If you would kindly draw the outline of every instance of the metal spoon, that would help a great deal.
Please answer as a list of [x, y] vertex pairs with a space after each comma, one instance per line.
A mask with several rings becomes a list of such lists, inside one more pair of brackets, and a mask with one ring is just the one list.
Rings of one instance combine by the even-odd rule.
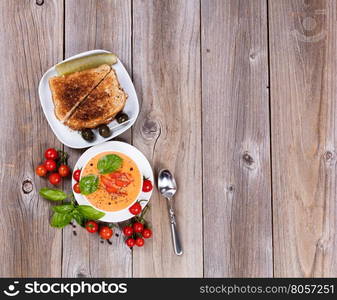
[[174, 250], [176, 255], [182, 255], [183, 253], [182, 247], [179, 236], [177, 228], [176, 220], [174, 210], [173, 201], [173, 197], [177, 191], [177, 187], [176, 182], [173, 176], [169, 170], [164, 169], [159, 172], [158, 179], [158, 188], [162, 196], [167, 199], [167, 205], [169, 214], [169, 218], [171, 230], [173, 244]]

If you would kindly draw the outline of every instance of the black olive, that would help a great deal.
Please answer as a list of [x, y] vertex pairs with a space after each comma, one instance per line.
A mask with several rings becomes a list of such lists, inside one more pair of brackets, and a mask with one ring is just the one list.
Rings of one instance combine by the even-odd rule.
[[103, 137], [107, 138], [107, 137], [111, 136], [111, 132], [109, 127], [106, 125], [100, 125], [98, 128], [99, 134]]
[[94, 134], [92, 130], [87, 128], [88, 129], [83, 129], [81, 132], [82, 138], [85, 139], [85, 140], [90, 142], [94, 140]]
[[127, 114], [122, 112], [123, 113], [119, 113], [116, 117], [117, 122], [120, 124], [126, 122], [129, 118]]

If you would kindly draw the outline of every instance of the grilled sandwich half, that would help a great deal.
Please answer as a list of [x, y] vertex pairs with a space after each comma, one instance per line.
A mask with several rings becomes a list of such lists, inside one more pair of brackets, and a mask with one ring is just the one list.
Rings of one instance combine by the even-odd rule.
[[108, 65], [104, 64], [96, 68], [89, 69], [63, 76], [53, 77], [49, 79], [49, 83], [55, 108], [55, 115], [62, 123], [66, 122], [75, 111], [76, 109], [86, 98], [102, 81], [109, 73], [112, 68]]
[[111, 69], [107, 76], [100, 82], [96, 88], [92, 90], [88, 96], [79, 105], [64, 124], [75, 130], [80, 130], [86, 128], [94, 128], [102, 124], [107, 124], [115, 117], [117, 113], [123, 110], [128, 96], [120, 86], [115, 70]]

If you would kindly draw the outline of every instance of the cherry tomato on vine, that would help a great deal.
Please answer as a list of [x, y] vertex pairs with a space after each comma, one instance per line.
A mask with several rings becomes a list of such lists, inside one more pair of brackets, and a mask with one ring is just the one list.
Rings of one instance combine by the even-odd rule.
[[53, 148], [50, 148], [46, 150], [45, 153], [45, 158], [47, 159], [56, 160], [58, 158], [58, 154], [57, 150]]
[[146, 237], [146, 239], [151, 237], [152, 235], [152, 230], [147, 228], [143, 230], [142, 235], [145, 239]]
[[94, 233], [98, 231], [98, 224], [94, 221], [88, 221], [85, 225], [86, 230], [91, 233]]
[[73, 187], [73, 191], [76, 193], [81, 193], [79, 183], [77, 182]]
[[73, 175], [73, 179], [77, 181], [81, 180], [80, 179], [81, 170], [80, 169], [76, 169], [78, 170], [74, 171]]
[[125, 236], [131, 236], [133, 233], [133, 228], [130, 226], [126, 226], [123, 228], [123, 232]]
[[132, 205], [129, 209], [130, 213], [134, 215], [138, 215], [142, 210], [142, 208], [139, 202], [136, 202], [136, 203]]
[[61, 176], [57, 173], [52, 173], [48, 178], [50, 183], [54, 185], [58, 185], [61, 181]]
[[35, 171], [38, 176], [45, 176], [47, 174], [47, 170], [45, 166], [42, 164], [43, 165], [39, 165], [36, 169], [36, 171]]
[[135, 245], [136, 241], [132, 238], [128, 238], [126, 241], [126, 245], [131, 248]]
[[138, 233], [142, 233], [143, 229], [144, 229], [144, 225], [142, 223], [138, 222], [137, 222], [133, 224], [133, 228], [134, 232]]
[[138, 238], [137, 238], [135, 242], [138, 247], [142, 247], [144, 244], [144, 239], [140, 237]]
[[101, 226], [99, 233], [102, 239], [106, 239], [107, 240], [111, 238], [113, 234], [113, 230], [109, 227], [107, 226], [103, 226], [102, 228]]
[[56, 169], [57, 165], [55, 161], [51, 159], [47, 159], [44, 164], [47, 170], [50, 171], [54, 171]]
[[150, 192], [153, 188], [152, 182], [148, 179], [145, 179], [143, 183], [142, 191], [145, 192]]
[[58, 172], [61, 177], [67, 177], [70, 173], [70, 169], [67, 165], [63, 165], [63, 164], [58, 168]]

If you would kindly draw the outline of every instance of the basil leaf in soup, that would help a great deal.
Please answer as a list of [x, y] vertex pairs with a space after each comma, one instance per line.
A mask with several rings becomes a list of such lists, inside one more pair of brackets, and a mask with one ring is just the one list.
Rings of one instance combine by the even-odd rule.
[[79, 205], [76, 209], [81, 215], [87, 219], [92, 220], [97, 220], [101, 218], [106, 214], [102, 212], [97, 210], [90, 206], [86, 205]]
[[55, 212], [52, 217], [51, 220], [51, 226], [57, 228], [62, 228], [69, 224], [72, 220], [72, 218], [73, 218], [71, 213], [63, 213]]
[[114, 172], [122, 166], [122, 158], [117, 155], [113, 154], [108, 154], [103, 157], [98, 161], [97, 166], [98, 169], [100, 174], [106, 174]]
[[81, 194], [87, 195], [92, 193], [96, 191], [98, 188], [99, 180], [98, 176], [94, 175], [88, 175], [81, 178], [79, 183], [80, 187]]

